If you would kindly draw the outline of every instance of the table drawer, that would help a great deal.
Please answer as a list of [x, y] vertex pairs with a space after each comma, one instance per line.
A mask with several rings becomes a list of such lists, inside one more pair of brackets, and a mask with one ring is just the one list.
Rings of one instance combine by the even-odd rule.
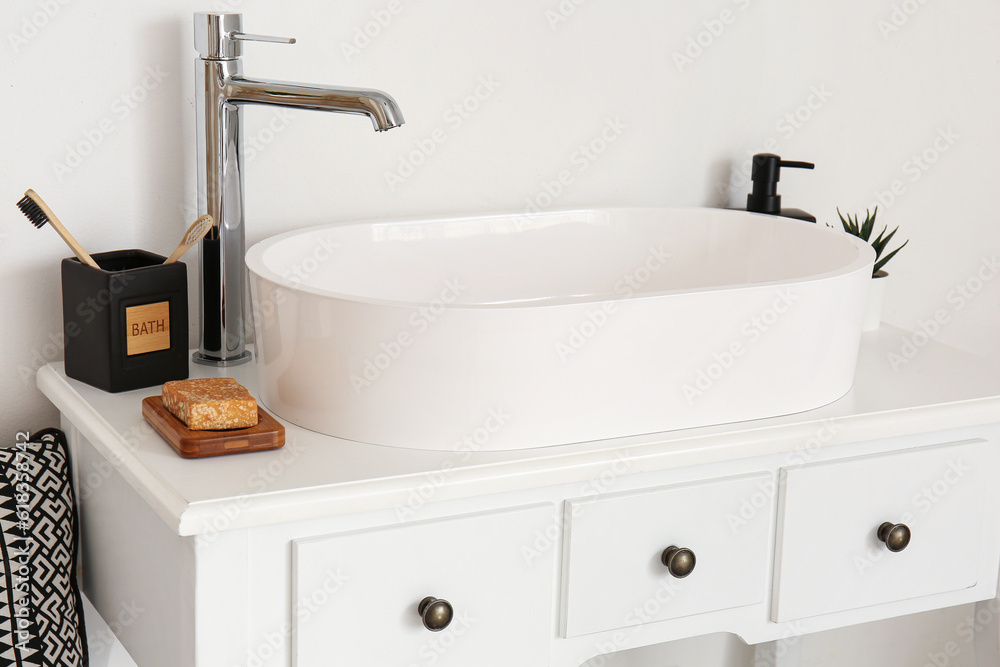
[[[809, 465], [781, 470], [782, 487], [772, 619], [780, 622], [969, 588], [977, 584], [985, 496], [984, 481], [997, 470], [990, 444], [982, 439]], [[888, 538], [910, 536], [894, 545], [903, 549], [894, 552], [878, 537], [881, 525], [905, 525]]]
[[[766, 598], [769, 545], [773, 515], [774, 479], [768, 472], [604, 497], [598, 500], [580, 499], [566, 502], [567, 550], [565, 633], [567, 637], [763, 602]], [[672, 546], [690, 549], [695, 555], [695, 570], [682, 578], [674, 577], [662, 561], [663, 552]]]
[[[548, 667], [555, 549], [524, 556], [537, 531], [545, 532], [556, 519], [552, 504], [509, 510], [293, 541], [294, 665], [308, 667], [334, 664], [345, 667], [430, 665], [450, 667], [522, 665], [528, 667]], [[454, 612], [448, 627], [434, 633], [424, 626], [417, 606], [426, 597], [448, 600]]]

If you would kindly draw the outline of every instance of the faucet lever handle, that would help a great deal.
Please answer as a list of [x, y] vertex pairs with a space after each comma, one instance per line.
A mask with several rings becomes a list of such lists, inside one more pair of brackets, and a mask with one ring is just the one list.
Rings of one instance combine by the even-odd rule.
[[247, 33], [233, 31], [229, 33], [229, 37], [234, 40], [264, 42], [271, 43], [292, 44], [296, 44], [296, 38], [291, 38], [281, 37]]
[[293, 44], [297, 41], [293, 38], [274, 37], [243, 32], [242, 14], [231, 12], [199, 12], [194, 14], [194, 45], [201, 59], [210, 60], [234, 60], [242, 55], [243, 41], [256, 41]]

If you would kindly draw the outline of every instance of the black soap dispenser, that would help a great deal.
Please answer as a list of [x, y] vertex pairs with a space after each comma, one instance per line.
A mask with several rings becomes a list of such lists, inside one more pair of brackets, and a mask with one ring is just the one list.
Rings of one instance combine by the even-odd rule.
[[780, 179], [780, 167], [814, 169], [814, 164], [806, 162], [784, 161], [778, 155], [767, 153], [761, 153], [753, 155], [752, 168], [753, 192], [747, 196], [747, 211], [799, 219], [815, 223], [816, 217], [800, 209], [781, 208], [781, 196], [777, 194], [777, 184]]

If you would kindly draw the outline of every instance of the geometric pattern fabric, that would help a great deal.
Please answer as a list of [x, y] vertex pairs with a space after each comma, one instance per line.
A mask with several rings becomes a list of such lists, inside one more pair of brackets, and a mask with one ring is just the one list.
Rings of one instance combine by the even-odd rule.
[[31, 441], [0, 448], [0, 667], [87, 667], [89, 662], [82, 602], [76, 576], [78, 523], [66, 439], [58, 429], [46, 429], [35, 434]]

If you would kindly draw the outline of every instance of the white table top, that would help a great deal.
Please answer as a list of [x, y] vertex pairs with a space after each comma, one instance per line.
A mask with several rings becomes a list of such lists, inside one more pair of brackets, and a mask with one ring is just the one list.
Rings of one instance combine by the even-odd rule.
[[[159, 393], [156, 387], [113, 395], [66, 377], [61, 361], [40, 368], [37, 378], [38, 387], [95, 447], [120, 470], [121, 474], [181, 536], [211, 531], [210, 520], [236, 499], [243, 509], [229, 526], [236, 528], [405, 505], [408, 494], [430, 474], [448, 470], [433, 499], [444, 500], [591, 479], [619, 456], [642, 457], [644, 470], [656, 470], [777, 453], [814, 435], [823, 421], [834, 420], [836, 439], [827, 446], [982, 424], [1000, 422], [1000, 369], [972, 355], [929, 340], [908, 359], [903, 352], [903, 339], [914, 335], [884, 324], [879, 331], [864, 334], [854, 386], [846, 396], [827, 406], [797, 414], [752, 421], [528, 450], [468, 453], [410, 450], [357, 443], [315, 433], [285, 422], [287, 443], [280, 450], [184, 460], [147, 425], [141, 414], [141, 399]], [[191, 364], [191, 377], [233, 376], [256, 395], [256, 375], [253, 363], [222, 370]]]

